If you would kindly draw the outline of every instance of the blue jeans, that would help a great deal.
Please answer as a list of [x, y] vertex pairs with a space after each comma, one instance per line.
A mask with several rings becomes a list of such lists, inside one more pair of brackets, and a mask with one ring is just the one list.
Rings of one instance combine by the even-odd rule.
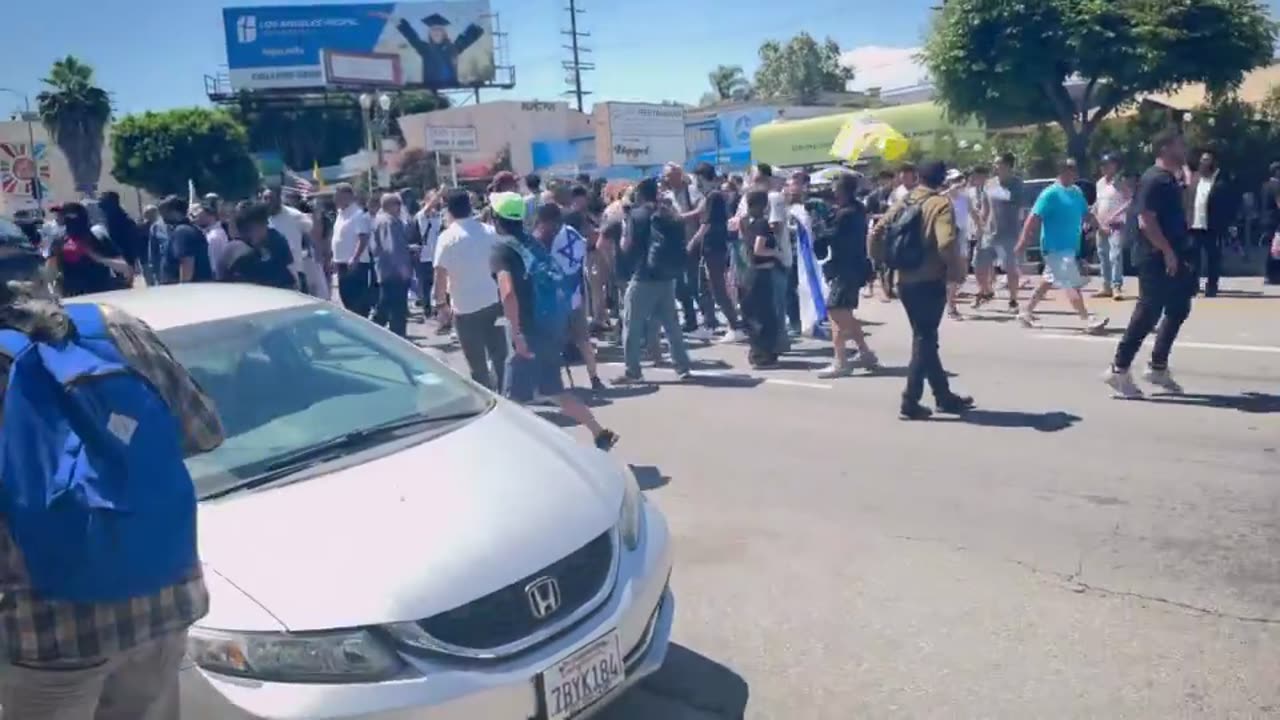
[[690, 362], [676, 310], [675, 281], [652, 281], [632, 279], [626, 288], [623, 307], [623, 340], [625, 368], [628, 376], [639, 377], [641, 373], [640, 360], [647, 337], [654, 338], [655, 346], [649, 349], [656, 352], [656, 333], [649, 330], [660, 325], [668, 340], [673, 362], [678, 373], [690, 371]]
[[1117, 289], [1123, 287], [1124, 277], [1124, 240], [1123, 231], [1108, 232], [1100, 231], [1097, 237], [1097, 252], [1101, 267], [1101, 276], [1105, 287]]

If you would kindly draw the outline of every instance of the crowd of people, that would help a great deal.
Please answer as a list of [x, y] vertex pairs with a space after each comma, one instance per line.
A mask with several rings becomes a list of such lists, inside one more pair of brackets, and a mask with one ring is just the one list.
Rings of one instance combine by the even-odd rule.
[[[1218, 293], [1225, 218], [1232, 215], [1212, 153], [1203, 153], [1189, 170], [1185, 157], [1168, 157], [1186, 227], [1171, 228], [1170, 200], [1153, 197], [1155, 177], [1121, 175], [1116, 158], [1105, 155], [1097, 182], [1082, 184], [1074, 161], [1063, 160], [1056, 178], [1031, 198], [1010, 154], [997, 158], [994, 167], [949, 168], [943, 163], [906, 164], [869, 178], [851, 170], [825, 175], [819, 183], [800, 170], [782, 179], [766, 164], [755, 165], [749, 178], [722, 175], [705, 163], [690, 173], [672, 163], [660, 175], [631, 183], [609, 183], [583, 175], [565, 183], [500, 171], [483, 192], [461, 188], [384, 194], [362, 202], [351, 185], [339, 184], [323, 196], [302, 199], [269, 187], [256, 201], [232, 205], [211, 194], [195, 205], [169, 196], [134, 222], [108, 193], [94, 207], [72, 202], [57, 208], [46, 251], [64, 297], [131, 286], [137, 271], [151, 284], [226, 281], [290, 288], [339, 301], [348, 309], [405, 336], [414, 300], [442, 334], [455, 335], [473, 380], [518, 399], [556, 398], [566, 413], [594, 430], [601, 448], [616, 442], [564, 388], [560, 374], [566, 360], [584, 363], [592, 391], [603, 391], [593, 338], [612, 338], [621, 346], [624, 368], [613, 384], [643, 383], [642, 360], [659, 361], [664, 346], [680, 379], [693, 377], [688, 342], [747, 343], [746, 361], [755, 369], [775, 367], [802, 330], [832, 339], [832, 362], [819, 376], [833, 379], [880, 365], [854, 312], [864, 299], [901, 300], [914, 334], [911, 365], [901, 411], [904, 418], [925, 417], [920, 388], [928, 380], [941, 410], [963, 411], [973, 400], [951, 392], [937, 352], [939, 321], [966, 319], [959, 302], [971, 271], [976, 280], [970, 307], [978, 311], [994, 301], [1002, 280], [1009, 310], [1025, 328], [1039, 327], [1036, 309], [1051, 289], [1061, 288], [1087, 332], [1102, 332], [1108, 319], [1090, 314], [1085, 297], [1087, 247], [1095, 246], [1103, 289], [1092, 297], [1124, 300], [1126, 265], [1139, 277], [1138, 309], [1108, 381], [1127, 397], [1138, 391], [1126, 372], [1143, 327], [1163, 312], [1168, 316], [1148, 379], [1173, 388], [1166, 366], [1168, 348], [1189, 306], [1172, 296], [1198, 292], [1203, 267], [1206, 296]], [[1145, 271], [1166, 254], [1162, 242], [1188, 267], [1169, 273], [1187, 284], [1171, 288]], [[1037, 266], [1040, 278], [1024, 302], [1022, 274]], [[802, 327], [801, 308], [817, 302], [818, 320]], [[1161, 146], [1186, 153], [1181, 139], [1170, 133]]]

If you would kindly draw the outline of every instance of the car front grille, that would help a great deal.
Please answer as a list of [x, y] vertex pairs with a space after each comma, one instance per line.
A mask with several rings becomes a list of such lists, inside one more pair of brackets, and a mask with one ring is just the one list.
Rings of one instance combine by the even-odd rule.
[[[613, 533], [609, 531], [597, 537], [584, 546], [552, 564], [501, 589], [467, 604], [420, 621], [418, 625], [443, 651], [472, 655], [479, 651], [486, 655], [501, 656], [520, 651], [563, 631], [597, 606], [608, 596], [615, 568], [615, 549]], [[536, 617], [528, 589], [530, 585], [548, 578], [553, 579], [558, 587], [559, 606], [542, 618]]]

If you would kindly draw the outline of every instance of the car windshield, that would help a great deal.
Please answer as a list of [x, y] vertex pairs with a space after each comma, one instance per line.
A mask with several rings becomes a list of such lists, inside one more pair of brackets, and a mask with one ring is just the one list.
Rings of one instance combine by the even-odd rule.
[[159, 335], [216, 404], [227, 438], [217, 450], [189, 458], [188, 465], [200, 496], [223, 493], [278, 467], [281, 460], [361, 431], [419, 418], [449, 418], [479, 414], [491, 405], [491, 398], [472, 387], [433, 358], [372, 324], [317, 304], [230, 318], [165, 330]]

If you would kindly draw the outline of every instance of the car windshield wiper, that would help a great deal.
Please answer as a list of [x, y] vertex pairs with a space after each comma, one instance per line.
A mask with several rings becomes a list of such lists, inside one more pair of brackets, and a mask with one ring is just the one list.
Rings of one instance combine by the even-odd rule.
[[262, 472], [243, 482], [211, 493], [200, 499], [204, 500], [217, 498], [233, 493], [257, 488], [340, 456], [346, 452], [362, 449], [389, 435], [405, 430], [419, 428], [473, 418], [489, 410], [490, 405], [479, 410], [441, 415], [416, 415], [403, 417], [352, 431], [280, 456], [264, 466]]

